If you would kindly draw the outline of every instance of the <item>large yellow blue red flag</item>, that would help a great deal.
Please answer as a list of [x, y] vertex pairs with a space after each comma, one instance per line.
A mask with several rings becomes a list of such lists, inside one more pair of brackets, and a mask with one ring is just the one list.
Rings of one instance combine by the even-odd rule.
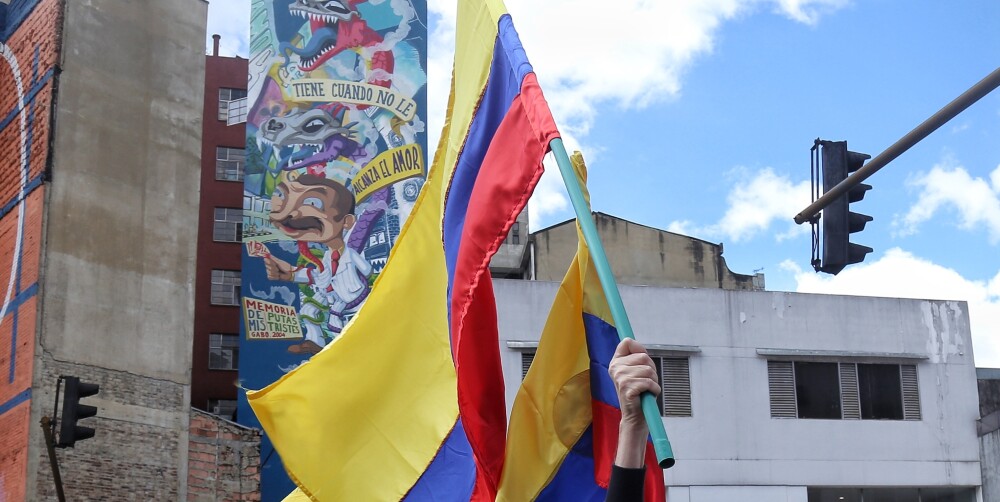
[[504, 462], [506, 418], [495, 305], [488, 264], [527, 201], [542, 172], [542, 159], [558, 131], [501, 0], [459, 1], [455, 64], [446, 125], [431, 169], [419, 199], [369, 299], [340, 337], [309, 361], [263, 390], [248, 393], [249, 401], [302, 495], [314, 500], [494, 500]]
[[[616, 391], [608, 373], [608, 366], [619, 339], [611, 313], [590, 257], [589, 250], [578, 227], [578, 251], [557, 293], [530, 368], [515, 399], [511, 414], [506, 449], [506, 460], [497, 500], [510, 501], [604, 501], [617, 445], [618, 427], [621, 416]], [[651, 444], [647, 442], [645, 492], [645, 501], [663, 501], [665, 496], [664, 478]], [[586, 172], [582, 157], [578, 152], [572, 160], [586, 199]]]

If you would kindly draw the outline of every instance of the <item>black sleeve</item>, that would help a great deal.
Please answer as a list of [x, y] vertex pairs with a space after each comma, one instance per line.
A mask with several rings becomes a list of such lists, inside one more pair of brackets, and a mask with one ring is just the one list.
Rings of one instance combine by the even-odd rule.
[[645, 468], [630, 469], [613, 465], [609, 485], [606, 502], [641, 502], [643, 498]]

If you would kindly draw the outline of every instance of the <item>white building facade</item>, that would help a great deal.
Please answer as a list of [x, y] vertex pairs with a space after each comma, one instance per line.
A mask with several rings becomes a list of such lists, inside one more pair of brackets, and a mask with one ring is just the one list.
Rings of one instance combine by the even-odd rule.
[[[621, 291], [637, 338], [652, 350], [663, 375], [665, 423], [678, 464], [664, 473], [670, 502], [862, 502], [967, 502], [982, 501], [979, 444], [977, 436], [978, 400], [967, 307], [964, 302], [815, 295], [805, 294], [622, 286]], [[522, 374], [533, 353], [558, 284], [538, 281], [495, 280], [508, 408], [512, 405]]]

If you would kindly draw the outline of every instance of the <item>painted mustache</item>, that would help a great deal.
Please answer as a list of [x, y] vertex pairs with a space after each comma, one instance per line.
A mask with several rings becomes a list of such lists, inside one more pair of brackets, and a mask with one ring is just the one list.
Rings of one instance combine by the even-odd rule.
[[322, 222], [319, 218], [310, 216], [294, 218], [289, 216], [274, 222], [289, 229], [302, 231], [303, 230], [322, 230], [323, 226]]

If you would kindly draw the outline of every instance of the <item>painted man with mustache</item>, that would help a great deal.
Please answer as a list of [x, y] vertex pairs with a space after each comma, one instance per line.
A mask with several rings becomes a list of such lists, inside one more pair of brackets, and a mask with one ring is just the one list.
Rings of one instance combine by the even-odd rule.
[[[263, 257], [268, 279], [289, 281], [309, 285], [314, 293], [310, 296], [300, 291], [301, 306], [300, 313], [305, 330], [304, 343], [288, 348], [291, 353], [317, 353], [326, 343], [321, 321], [325, 309], [328, 315], [326, 328], [332, 333], [339, 333], [343, 327], [343, 317], [349, 304], [364, 294], [372, 266], [362, 255], [345, 245], [345, 235], [356, 223], [354, 194], [343, 185], [319, 175], [303, 174], [295, 178], [283, 177], [272, 194], [270, 219], [274, 226], [290, 237], [298, 241], [300, 254], [308, 263], [297, 267], [271, 255]], [[317, 258], [309, 247], [309, 243], [325, 244], [326, 250], [321, 258]]]

